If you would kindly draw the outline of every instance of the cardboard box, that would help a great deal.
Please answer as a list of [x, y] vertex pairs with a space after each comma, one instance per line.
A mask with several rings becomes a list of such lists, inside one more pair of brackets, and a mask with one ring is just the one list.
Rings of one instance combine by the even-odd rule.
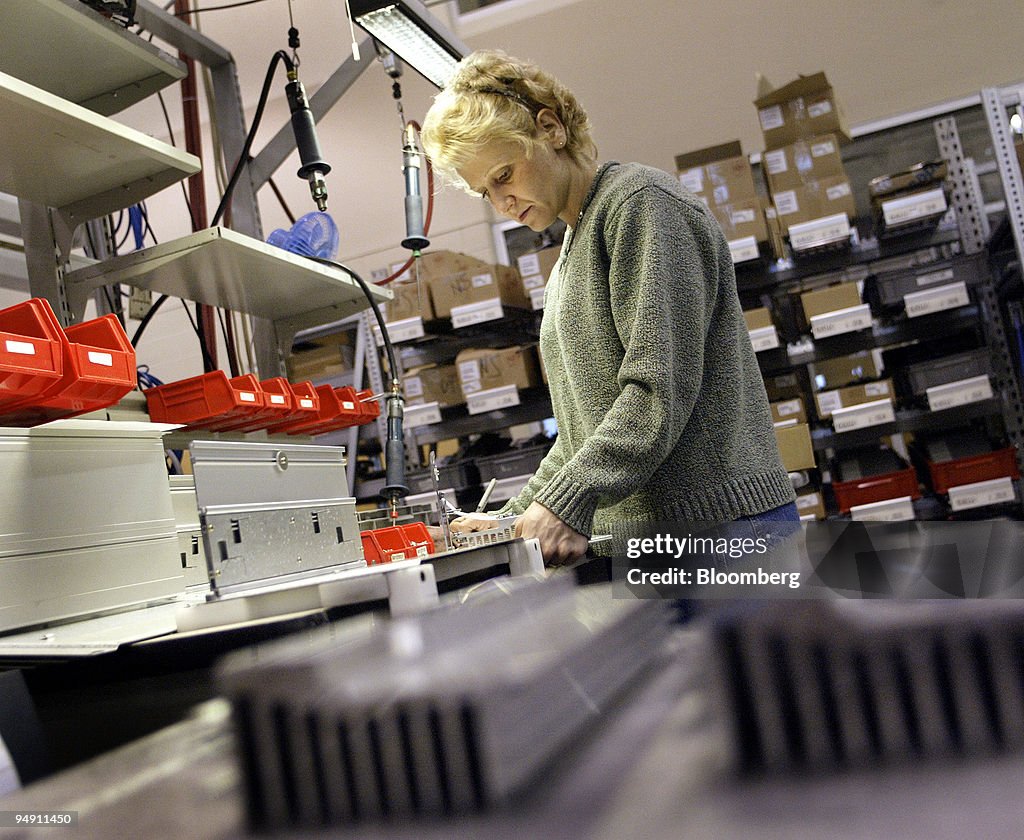
[[894, 392], [891, 378], [878, 381], [850, 386], [834, 390], [826, 391], [815, 394], [815, 399], [819, 418], [829, 417], [835, 409], [848, 407], [888, 398], [894, 399]]
[[532, 307], [517, 270], [508, 266], [492, 265], [467, 255], [444, 251], [425, 253], [420, 261], [419, 276], [428, 284], [433, 312], [436, 318], [450, 317], [452, 307], [499, 298], [502, 305], [528, 309]]
[[786, 423], [794, 420], [798, 423], [807, 423], [807, 417], [805, 405], [802, 397], [798, 396], [788, 399], [770, 403], [770, 406], [774, 423]]
[[322, 346], [316, 345], [295, 350], [287, 357], [286, 364], [289, 381], [296, 382], [311, 380], [320, 380], [343, 373], [352, 368], [352, 346], [334, 343]]
[[796, 499], [796, 505], [798, 513], [801, 517], [810, 516], [817, 520], [822, 520], [826, 518], [826, 511], [822, 494], [819, 489], [798, 493]]
[[394, 295], [393, 299], [382, 304], [382, 310], [386, 323], [392, 323], [414, 317], [420, 317], [425, 321], [431, 320], [436, 317], [433, 310], [429, 288], [425, 282], [401, 281], [396, 280], [387, 286]]
[[760, 198], [755, 197], [729, 204], [719, 205], [709, 204], [709, 208], [721, 227], [728, 242], [752, 236], [758, 242], [768, 242], [768, 234], [764, 214], [764, 206]]
[[558, 261], [561, 251], [561, 246], [553, 246], [533, 253], [523, 255], [518, 258], [517, 265], [524, 289], [528, 294], [531, 289], [544, 287], [547, 283], [551, 273]]
[[922, 162], [910, 167], [902, 172], [875, 177], [868, 183], [868, 192], [874, 204], [876, 199], [889, 198], [942, 183], [948, 175], [948, 164], [943, 160], [928, 162]]
[[875, 379], [882, 375], [883, 368], [873, 351], [867, 350], [813, 363], [814, 382], [817, 390], [835, 389], [864, 380]]
[[800, 295], [801, 304], [806, 318], [808, 322], [815, 316], [861, 305], [862, 301], [857, 283], [840, 283], [819, 289], [805, 292]]
[[757, 197], [752, 168], [747, 157], [743, 154], [739, 140], [679, 155], [675, 159], [679, 180], [684, 187], [706, 199], [710, 205], [723, 205], [749, 202]]
[[766, 306], [749, 310], [743, 310], [743, 314], [747, 327], [748, 331], [774, 326], [771, 312]]
[[426, 365], [408, 370], [403, 378], [404, 392], [408, 406], [436, 402], [441, 408], [464, 403], [465, 399], [460, 386], [456, 367], [453, 363], [445, 365]]
[[775, 427], [775, 432], [783, 465], [786, 470], [792, 472], [816, 468], [816, 463], [811, 439], [809, 426], [805, 423]]
[[520, 389], [538, 386], [541, 381], [535, 344], [501, 349], [467, 349], [460, 352], [455, 359], [459, 384], [465, 396], [503, 386], [514, 385]]
[[764, 377], [764, 383], [767, 395], [770, 401], [777, 401], [801, 397], [804, 393], [798, 377], [795, 373], [787, 373]]
[[762, 156], [762, 164], [770, 191], [773, 195], [778, 192], [800, 187], [811, 181], [835, 177], [847, 178], [840, 151], [839, 139], [834, 133], [815, 137], [798, 140], [781, 148], [764, 152]]
[[852, 221], [856, 215], [856, 204], [851, 185], [845, 176], [833, 176], [806, 182], [801, 186], [773, 193], [773, 203], [783, 231], [788, 232], [790, 226], [844, 212]]
[[755, 101], [766, 150], [776, 149], [802, 139], [830, 133], [835, 134], [843, 142], [849, 142], [850, 134], [842, 110], [824, 73], [820, 72], [809, 76], [803, 76], [773, 91], [765, 82]]

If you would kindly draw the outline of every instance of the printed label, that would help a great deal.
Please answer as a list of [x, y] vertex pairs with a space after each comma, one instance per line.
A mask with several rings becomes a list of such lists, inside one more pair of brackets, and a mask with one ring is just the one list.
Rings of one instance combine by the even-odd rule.
[[775, 326], [768, 326], [749, 331], [749, 335], [753, 349], [757, 352], [777, 348], [779, 345], [779, 339]]
[[504, 317], [500, 298], [496, 297], [484, 301], [452, 307], [451, 314], [453, 328], [460, 328], [490, 321], [499, 320]]
[[994, 396], [990, 381], [987, 374], [933, 387], [926, 389], [926, 394], [929, 407], [932, 411], [937, 411], [990, 399]]
[[967, 305], [970, 299], [965, 282], [959, 282], [923, 291], [909, 293], [904, 296], [905, 309], [908, 317], [917, 317], [928, 314]]
[[679, 174], [679, 179], [682, 186], [694, 193], [699, 193], [703, 191], [703, 171], [701, 167], [696, 167]]
[[300, 398], [299, 403], [299, 407], [306, 409], [313, 409], [313, 400], [306, 398]]
[[873, 521], [892, 522], [913, 520], [915, 516], [912, 501], [909, 495], [895, 499], [882, 501], [864, 505], [852, 506], [850, 510], [852, 519], [859, 521]]
[[813, 144], [810, 149], [812, 157], [823, 157], [823, 156], [835, 154], [836, 150], [835, 144], [830, 140], [825, 141]]
[[762, 160], [768, 173], [775, 175], [788, 171], [787, 159], [785, 150], [775, 150], [763, 153]]
[[801, 495], [797, 496], [795, 504], [799, 511], [810, 508], [817, 507], [821, 502], [821, 496], [817, 493], [811, 493], [809, 494]]
[[98, 365], [112, 368], [113, 364], [112, 354], [94, 351], [89, 351], [87, 355], [89, 362]]
[[865, 394], [868, 396], [887, 396], [889, 393], [889, 387], [888, 382], [884, 382], [869, 383], [864, 386]]
[[489, 272], [484, 274], [474, 275], [471, 279], [471, 283], [474, 288], [479, 288], [491, 285], [493, 284], [493, 277]]
[[545, 278], [539, 274], [523, 277], [523, 286], [526, 291], [538, 288], [542, 288], [545, 284]]
[[270, 397], [270, 403], [273, 405], [285, 405], [285, 399], [283, 395], [271, 394]]
[[419, 405], [406, 407], [403, 419], [404, 428], [411, 429], [441, 422], [442, 417], [440, 411], [437, 401]]
[[916, 276], [916, 285], [921, 286], [930, 285], [937, 282], [941, 282], [953, 280], [954, 276], [954, 271], [950, 268]]
[[1014, 501], [1016, 497], [1013, 481], [1009, 476], [976, 483], [951, 487], [948, 492], [951, 509], [958, 510], [980, 507], [988, 505]]
[[418, 376], [407, 376], [404, 380], [404, 392], [406, 397], [421, 397], [423, 393], [422, 379]]
[[510, 385], [479, 392], [467, 397], [467, 410], [470, 415], [499, 410], [521, 404], [518, 389], [515, 385]]
[[763, 131], [766, 131], [779, 128], [784, 125], [784, 119], [782, 109], [780, 105], [775, 105], [766, 108], [760, 109], [758, 113], [761, 127]]
[[546, 287], [542, 287], [538, 288], [530, 289], [531, 308], [535, 311], [543, 309], [545, 304], [545, 295]]
[[894, 422], [895, 416], [893, 405], [891, 401], [887, 399], [843, 408], [835, 409], [832, 414], [833, 429], [837, 432], [844, 432]]
[[27, 355], [35, 355], [36, 351], [34, 345], [30, 343], [7, 339], [5, 343], [7, 352], [14, 354]]
[[356, 409], [356, 405], [350, 401], [341, 401], [341, 407], [347, 411], [353, 411]]
[[734, 226], [735, 225], [754, 222], [755, 218], [755, 213], [753, 209], [746, 209], [733, 212], [729, 215]]
[[521, 274], [525, 276], [529, 275], [540, 274], [540, 265], [538, 255], [534, 253], [520, 256], [517, 261], [518, 267]]
[[922, 218], [940, 214], [946, 210], [948, 205], [943, 190], [941, 188], [922, 193], [882, 202], [883, 217], [886, 225], [898, 225]]
[[257, 402], [255, 393], [243, 391], [239, 393], [239, 399], [244, 402]]
[[817, 118], [825, 115], [831, 113], [832, 109], [832, 103], [827, 99], [813, 103], [808, 106], [808, 113], [811, 118]]
[[476, 380], [478, 382], [481, 378], [481, 371], [479, 361], [475, 360], [465, 361], [459, 364], [458, 371], [460, 381], [464, 383]]
[[841, 396], [838, 391], [828, 391], [817, 394], [817, 400], [819, 411], [822, 415], [827, 415], [842, 407], [842, 403]]
[[774, 204], [776, 211], [779, 216], [785, 216], [799, 211], [799, 205], [795, 191], [789, 190], [777, 193], [774, 197]]
[[828, 200], [834, 201], [840, 198], [851, 194], [851, 189], [848, 182], [844, 182], [827, 188], [826, 193]]
[[[387, 323], [388, 336], [394, 344], [413, 340], [425, 336], [423, 321], [419, 315], [409, 318]], [[373, 329], [377, 346], [383, 346], [383, 339], [380, 327], [374, 324]]]
[[749, 260], [758, 259], [759, 253], [756, 239], [752, 235], [735, 240], [729, 240], [728, 244], [731, 252], [733, 263], [740, 263]]
[[811, 328], [812, 334], [816, 339], [864, 329], [871, 327], [871, 316], [869, 304], [862, 304], [858, 306], [811, 317]]
[[791, 400], [789, 401], [780, 402], [775, 404], [776, 413], [781, 417], [785, 417], [791, 414], [798, 414], [801, 409], [801, 404], [800, 400]]

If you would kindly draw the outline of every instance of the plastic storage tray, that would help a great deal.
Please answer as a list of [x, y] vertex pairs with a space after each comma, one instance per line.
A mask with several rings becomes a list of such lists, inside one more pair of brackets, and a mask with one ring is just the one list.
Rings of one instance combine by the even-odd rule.
[[218, 430], [227, 430], [245, 432], [263, 429], [275, 422], [282, 420], [294, 413], [294, 395], [288, 382], [283, 376], [260, 381], [258, 387], [262, 396], [263, 407], [253, 411], [251, 415], [217, 426]]
[[366, 565], [374, 565], [424, 557], [433, 553], [434, 549], [433, 541], [425, 525], [419, 521], [402, 525], [375, 529], [361, 532], [361, 537]]
[[872, 296], [883, 308], [900, 308], [903, 304], [905, 295], [953, 283], [964, 282], [969, 288], [982, 282], [986, 276], [987, 268], [984, 254], [973, 254], [919, 265], [908, 268], [876, 274], [870, 285], [873, 289]]
[[196, 429], [207, 429], [249, 416], [263, 405], [258, 383], [251, 374], [229, 379], [223, 371], [216, 370], [204, 374], [149, 389], [144, 391], [151, 420], [155, 422], [173, 423]]
[[56, 419], [72, 417], [112, 405], [136, 386], [135, 353], [123, 328], [114, 315], [107, 315], [62, 330], [47, 300], [34, 298], [0, 312], [0, 426], [33, 426]]
[[904, 371], [912, 395], [924, 396], [929, 388], [991, 373], [991, 362], [990, 351], [983, 347], [910, 365]]
[[987, 439], [981, 435], [961, 435], [944, 436], [930, 441], [924, 447], [925, 459], [932, 487], [936, 493], [945, 494], [953, 487], [1006, 477], [1016, 479], [1020, 477], [1015, 450], [1013, 446], [993, 450]]
[[[440, 489], [457, 489], [479, 486], [481, 480], [479, 468], [476, 461], [468, 459], [437, 465]], [[429, 470], [418, 472], [411, 472], [406, 474], [406, 482], [412, 494], [428, 492], [433, 491], [433, 482]]]
[[489, 482], [492, 478], [500, 480], [507, 478], [534, 474], [543, 458], [550, 449], [549, 445], [541, 445], [477, 458], [476, 462], [479, 469], [481, 482]]
[[839, 511], [847, 514], [852, 507], [907, 496], [913, 499], [920, 498], [921, 494], [916, 471], [890, 450], [872, 449], [849, 454], [836, 463], [834, 471], [836, 478], [832, 485]]

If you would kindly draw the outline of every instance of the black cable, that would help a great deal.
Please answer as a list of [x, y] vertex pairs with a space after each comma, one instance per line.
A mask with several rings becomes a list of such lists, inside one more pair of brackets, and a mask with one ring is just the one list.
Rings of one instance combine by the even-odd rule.
[[294, 65], [290, 57], [282, 50], [278, 50], [272, 57], [264, 81], [256, 111], [253, 117], [253, 121], [233, 172], [211, 222], [211, 227], [215, 227], [219, 222], [229, 202], [230, 198], [245, 165], [249, 159], [249, 153], [261, 120], [268, 99], [274, 72], [279, 61], [283, 61], [289, 72], [294, 70]]
[[141, 321], [135, 332], [131, 341], [133, 348], [137, 346], [143, 333], [155, 314], [168, 298], [168, 294], [161, 294], [159, 298], [152, 304]]
[[[158, 90], [157, 95], [163, 114], [171, 146], [176, 148], [176, 143], [172, 126], [169, 115], [162, 93]], [[196, 228], [195, 219], [187, 190], [185, 184], [185, 180], [180, 180], [179, 184], [181, 188], [187, 209], [194, 229]]]
[[214, 311], [216, 311], [228, 356], [230, 373], [233, 377], [239, 375], [239, 369], [237, 359], [237, 352], [230, 337], [225, 319], [224, 309], [218, 308]]

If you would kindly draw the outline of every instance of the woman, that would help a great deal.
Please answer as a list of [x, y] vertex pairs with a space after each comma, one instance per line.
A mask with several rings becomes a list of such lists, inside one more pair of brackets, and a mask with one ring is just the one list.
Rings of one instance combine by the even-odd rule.
[[[730, 252], [722, 232], [702, 202], [664, 172], [637, 164], [599, 163], [587, 115], [571, 92], [540, 68], [495, 51], [479, 51], [467, 57], [431, 107], [423, 123], [422, 140], [435, 168], [460, 186], [488, 200], [497, 212], [541, 232], [559, 218], [568, 226], [561, 254], [546, 287], [540, 342], [558, 428], [556, 442], [524, 490], [499, 513], [519, 513], [517, 535], [538, 538], [548, 565], [572, 563], [585, 554], [591, 534], [612, 533], [612, 553], [621, 553], [626, 540], [656, 522], [715, 524], [750, 518], [763, 521], [797, 520], [793, 489], [779, 456], [765, 391], [740, 308]], [[471, 530], [481, 526], [464, 518], [452, 527]]]

